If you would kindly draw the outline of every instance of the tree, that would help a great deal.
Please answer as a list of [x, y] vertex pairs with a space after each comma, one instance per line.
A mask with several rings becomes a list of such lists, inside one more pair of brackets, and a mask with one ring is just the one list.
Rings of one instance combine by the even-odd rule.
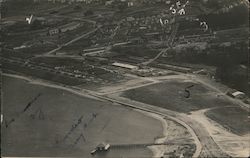
[[74, 10], [81, 10], [83, 8], [79, 5], [76, 5], [74, 8]]
[[85, 16], [89, 16], [94, 14], [92, 10], [87, 10], [84, 14]]
[[120, 2], [117, 7], [118, 7], [119, 11], [122, 12], [127, 8], [127, 6], [126, 2]]
[[218, 9], [221, 7], [220, 4], [221, 3], [217, 0], [208, 0], [206, 3], [209, 8]]
[[31, 25], [31, 29], [38, 29], [42, 28], [42, 24], [41, 21], [37, 20], [36, 21], [35, 19]]

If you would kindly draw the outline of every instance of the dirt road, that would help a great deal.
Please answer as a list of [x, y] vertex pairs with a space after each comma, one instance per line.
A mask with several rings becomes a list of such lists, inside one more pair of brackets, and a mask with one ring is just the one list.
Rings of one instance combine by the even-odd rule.
[[[127, 83], [121, 83], [119, 90], [115, 93], [101, 94], [97, 91], [93, 91], [82, 89], [74, 89], [74, 90], [70, 87], [68, 87], [71, 91], [77, 91], [77, 93], [81, 93], [90, 96], [101, 99], [102, 100], [106, 100], [121, 105], [130, 107], [154, 114], [157, 114], [171, 119], [179, 123], [185, 127], [189, 132], [194, 140], [196, 145], [196, 150], [193, 156], [194, 157], [229, 157], [228, 152], [231, 155], [237, 155], [235, 151], [230, 152], [226, 146], [218, 140], [223, 140], [223, 136], [225, 139], [225, 135], [215, 135], [211, 129], [207, 128], [208, 122], [203, 115], [203, 113], [196, 112], [189, 114], [182, 113], [151, 105], [124, 98], [120, 96], [121, 92], [127, 90], [127, 88], [123, 88], [122, 85], [125, 84], [124, 87], [128, 87]], [[156, 78], [152, 78], [151, 82], [152, 81], [162, 82], [167, 79], [173, 79], [180, 78], [184, 80], [194, 80], [194, 82], [199, 82], [212, 89], [217, 90], [218, 94], [224, 93], [212, 85], [208, 83], [204, 83], [204, 81], [200, 79], [195, 78], [194, 76], [186, 75], [180, 74], [182, 75], [169, 76]], [[142, 86], [147, 86], [148, 84], [141, 82]], [[241, 142], [242, 139], [237, 139], [238, 142]], [[138, 85], [133, 88], [139, 87]], [[106, 91], [103, 88], [102, 91]]]

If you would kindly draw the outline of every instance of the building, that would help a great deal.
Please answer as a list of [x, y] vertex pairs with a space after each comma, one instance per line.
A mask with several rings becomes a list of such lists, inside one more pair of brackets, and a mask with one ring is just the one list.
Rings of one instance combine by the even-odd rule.
[[97, 152], [104, 152], [109, 150], [110, 146], [110, 144], [104, 143], [105, 142], [98, 144], [94, 150], [90, 152], [92, 153], [90, 154], [95, 154]]
[[237, 91], [233, 93], [232, 94], [233, 97], [238, 99], [242, 99], [246, 97], [244, 93], [239, 91]]
[[77, 22], [72, 22], [58, 27], [56, 28], [49, 29], [48, 33], [51, 37], [52, 36], [56, 34], [62, 33], [76, 29], [81, 26], [81, 23]]
[[105, 4], [107, 6], [109, 6], [113, 4], [115, 2], [112, 0], [108, 0], [110, 1], [106, 1]]
[[105, 151], [109, 149], [110, 145], [106, 143], [100, 143], [96, 148], [96, 150], [101, 151]]
[[59, 33], [59, 29], [57, 28], [52, 28], [54, 29], [49, 29], [48, 33], [51, 37], [52, 36]]
[[130, 7], [134, 6], [134, 2], [128, 2], [128, 7]]
[[65, 25], [59, 27], [59, 31], [63, 33], [64, 32], [70, 31], [75, 29], [81, 26], [82, 25], [78, 22], [73, 22], [69, 23]]
[[238, 91], [235, 90], [227, 92], [227, 95], [233, 98], [239, 99], [243, 99], [247, 97], [246, 96], [245, 93]]
[[134, 70], [138, 69], [138, 66], [136, 66], [128, 64], [115, 62], [111, 65], [118, 67], [124, 68], [132, 70]]

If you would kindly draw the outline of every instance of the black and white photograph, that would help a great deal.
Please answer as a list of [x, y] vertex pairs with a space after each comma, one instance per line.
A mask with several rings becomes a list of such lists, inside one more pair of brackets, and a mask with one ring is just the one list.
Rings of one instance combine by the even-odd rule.
[[250, 93], [249, 10], [250, 6], [248, 0], [0, 0], [0, 44], [1, 144], [1, 157], [6, 158], [14, 157], [51, 158], [56, 157], [105, 158], [250, 158]]

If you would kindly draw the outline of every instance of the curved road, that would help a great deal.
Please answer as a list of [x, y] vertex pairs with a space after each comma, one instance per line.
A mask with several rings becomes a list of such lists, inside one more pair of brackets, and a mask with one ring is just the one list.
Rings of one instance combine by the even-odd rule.
[[106, 96], [95, 96], [101, 99], [104, 99], [113, 102], [115, 102], [122, 105], [127, 106], [144, 111], [145, 111], [149, 112], [168, 117], [173, 120], [179, 123], [188, 129], [188, 130], [194, 139], [195, 141], [196, 147], [196, 151], [193, 156], [194, 157], [229, 157], [227, 154], [222, 151], [209, 134], [207, 130], [203, 127], [204, 126], [193, 119], [189, 117], [188, 116], [188, 115], [165, 109], [163, 108], [139, 102], [129, 100], [129, 99], [118, 97], [114, 95], [108, 97]]

